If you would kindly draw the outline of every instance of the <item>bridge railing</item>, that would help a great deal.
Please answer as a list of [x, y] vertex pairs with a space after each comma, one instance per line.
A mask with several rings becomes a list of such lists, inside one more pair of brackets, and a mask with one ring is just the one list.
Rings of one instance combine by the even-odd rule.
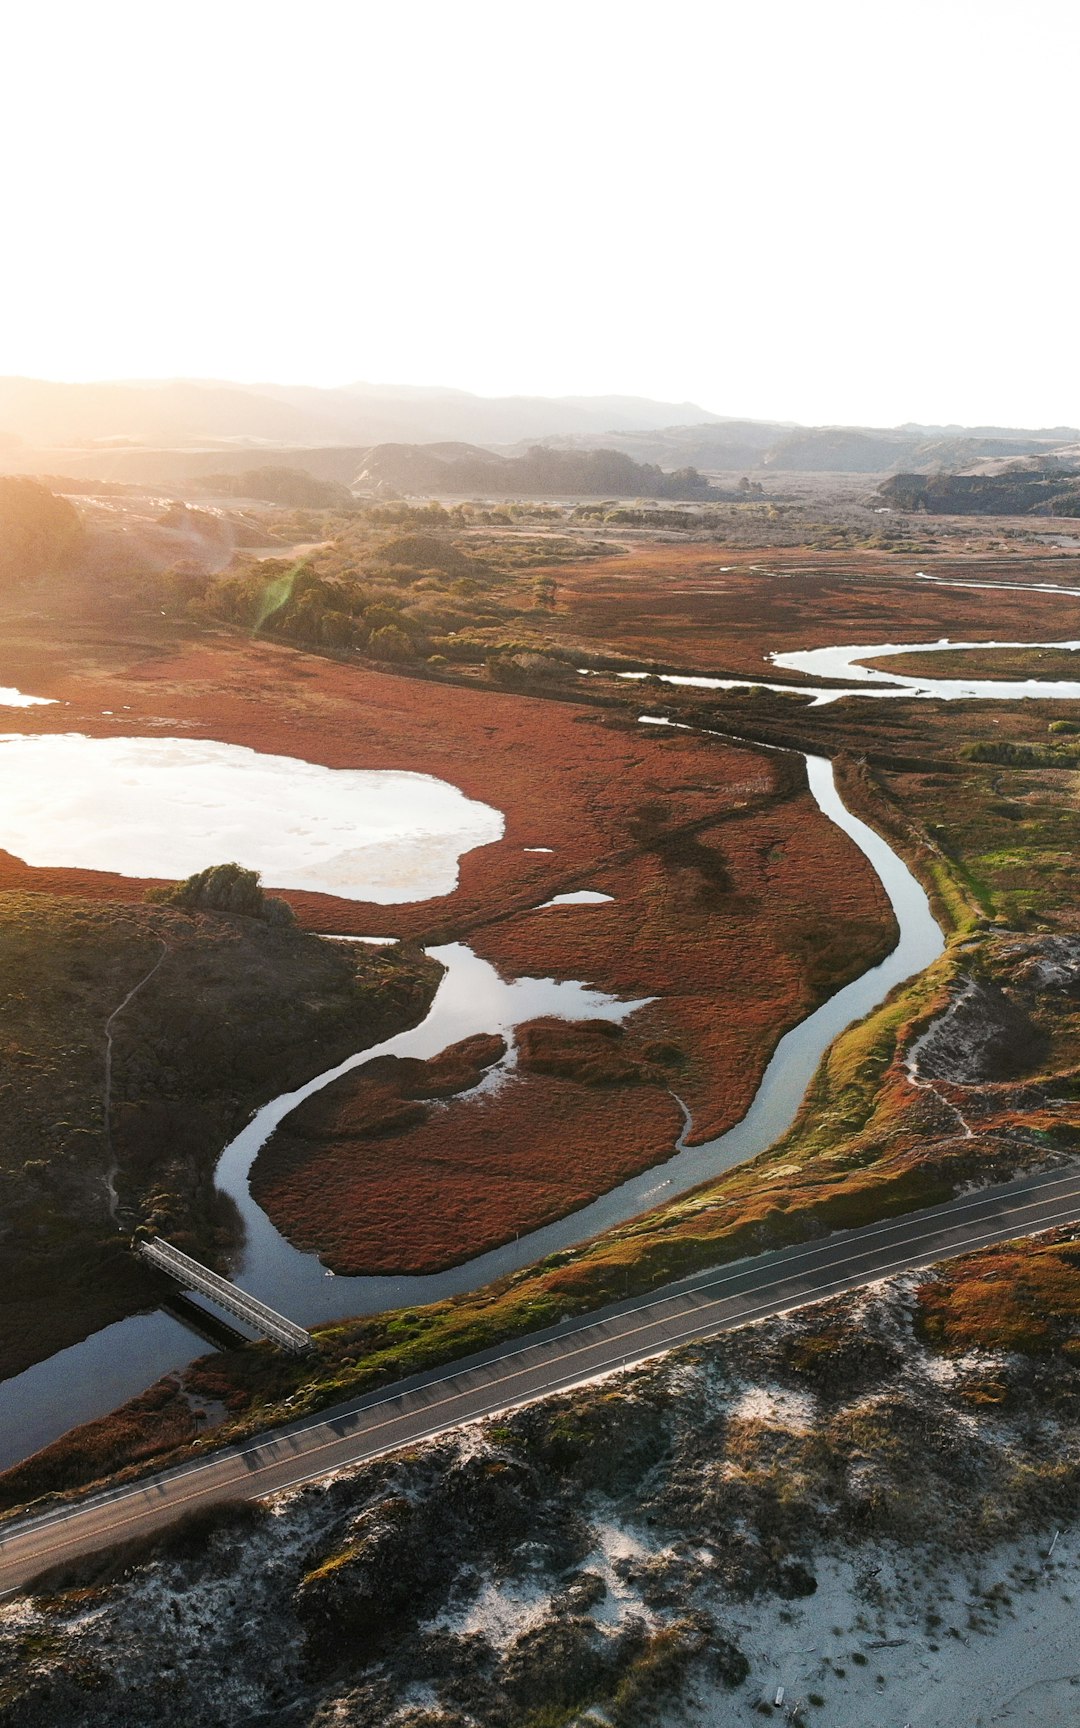
[[203, 1294], [286, 1350], [298, 1355], [313, 1349], [313, 1341], [307, 1331], [161, 1238], [139, 1239], [134, 1245], [136, 1252], [149, 1262], [187, 1288]]

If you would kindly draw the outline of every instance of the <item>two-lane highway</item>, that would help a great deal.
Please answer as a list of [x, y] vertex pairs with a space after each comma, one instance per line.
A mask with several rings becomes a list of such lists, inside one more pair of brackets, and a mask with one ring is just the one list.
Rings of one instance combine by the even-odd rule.
[[254, 1440], [30, 1520], [0, 1525], [0, 1593], [10, 1593], [44, 1569], [123, 1540], [145, 1536], [184, 1513], [223, 1500], [260, 1497], [424, 1439], [685, 1344], [985, 1245], [1080, 1219], [1080, 1169], [1028, 1177], [913, 1214], [704, 1272], [652, 1295], [635, 1299], [440, 1369]]

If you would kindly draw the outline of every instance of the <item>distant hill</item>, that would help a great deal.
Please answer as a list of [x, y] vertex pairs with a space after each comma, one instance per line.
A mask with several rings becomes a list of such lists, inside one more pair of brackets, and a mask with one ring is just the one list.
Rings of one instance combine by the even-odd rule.
[[879, 487], [881, 498], [893, 508], [937, 514], [1033, 515], [1080, 517], [1080, 468], [1070, 472], [1058, 466], [1040, 469], [1018, 464], [1017, 469], [995, 474], [898, 474]]
[[594, 449], [602, 445], [640, 461], [670, 468], [692, 465], [702, 469], [740, 473], [761, 465], [763, 457], [793, 429], [787, 424], [765, 421], [732, 420], [702, 424], [674, 425], [659, 429], [642, 428], [599, 434], [567, 434], [541, 440], [549, 448], [567, 450]]
[[611, 450], [559, 451], [543, 446], [532, 447], [533, 455], [508, 456], [470, 444], [453, 441], [422, 445], [398, 443], [262, 451], [260, 465], [253, 470], [250, 451], [122, 450], [62, 453], [66, 473], [60, 490], [94, 491], [96, 482], [106, 489], [146, 486], [183, 498], [245, 497], [310, 507], [345, 505], [352, 500], [351, 487], [363, 492], [482, 496], [597, 496], [723, 499], [741, 494], [718, 492], [692, 467], [664, 473], [658, 465], [642, 464]]
[[27, 448], [79, 448], [89, 444], [197, 449], [225, 445], [304, 447], [335, 444], [366, 447], [381, 441], [429, 442], [448, 438], [502, 444], [567, 432], [601, 432], [608, 429], [657, 427], [685, 421], [709, 422], [709, 411], [690, 403], [666, 403], [626, 396], [542, 398], [526, 397], [487, 398], [457, 390], [361, 384], [332, 389], [271, 384], [246, 386], [222, 381], [172, 380], [136, 382], [64, 383], [18, 378], [0, 378], [0, 450], [17, 456], [20, 441]]
[[[668, 467], [689, 463], [707, 472], [747, 473], [762, 468], [791, 472], [870, 474], [893, 471], [930, 472], [941, 469], [957, 469], [1030, 454], [1039, 455], [1077, 441], [1080, 434], [1068, 427], [1029, 432], [1015, 429], [902, 427], [889, 429], [850, 427], [795, 427], [774, 422], [728, 421], [603, 435], [603, 444], [639, 459]], [[576, 434], [543, 441], [555, 449], [594, 449], [602, 440], [590, 434]]]
[[763, 464], [777, 469], [804, 472], [871, 473], [885, 471], [914, 455], [917, 440], [898, 433], [857, 428], [813, 428], [798, 430], [779, 440], [763, 456]]
[[603, 496], [684, 499], [721, 497], [692, 466], [666, 473], [654, 464], [641, 464], [623, 453], [608, 449], [564, 451], [536, 445], [519, 456], [503, 456], [468, 444], [455, 442], [420, 445], [387, 443], [368, 450], [352, 485], [359, 491], [456, 496]]
[[1043, 443], [1062, 444], [1076, 442], [1080, 435], [1078, 428], [1062, 425], [1042, 429], [995, 426], [964, 426], [960, 424], [936, 425], [907, 422], [895, 430], [918, 436], [922, 441], [962, 437], [987, 440], [997, 443], [1020, 436]]
[[[208, 380], [76, 383], [0, 377], [0, 473], [51, 473], [121, 482], [175, 485], [197, 476], [230, 475], [265, 467], [302, 469], [319, 479], [349, 485], [372, 448], [465, 444], [490, 465], [497, 456], [528, 459], [538, 446], [568, 455], [602, 451], [671, 473], [691, 469], [738, 476], [767, 470], [859, 474], [955, 472], [1029, 455], [1038, 457], [1080, 442], [1080, 430], [1068, 427], [1025, 429], [992, 426], [804, 427], [788, 422], [725, 419], [693, 403], [671, 403], [630, 396], [486, 397], [454, 389], [359, 383], [335, 389]], [[634, 484], [628, 475], [594, 489], [625, 494]], [[490, 478], [461, 484], [468, 491], [497, 491]], [[545, 490], [577, 490], [552, 480]]]

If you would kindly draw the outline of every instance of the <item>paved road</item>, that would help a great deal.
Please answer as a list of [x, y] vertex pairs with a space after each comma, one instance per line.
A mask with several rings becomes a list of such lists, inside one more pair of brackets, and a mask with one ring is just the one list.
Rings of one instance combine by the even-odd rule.
[[484, 1353], [249, 1442], [33, 1520], [0, 1527], [0, 1594], [9, 1593], [43, 1569], [118, 1541], [143, 1536], [190, 1510], [224, 1500], [265, 1495], [493, 1413], [695, 1340], [996, 1241], [1040, 1230], [1080, 1217], [1080, 1171], [1030, 1177], [889, 1222], [831, 1236], [818, 1244], [793, 1247], [695, 1275], [682, 1283]]

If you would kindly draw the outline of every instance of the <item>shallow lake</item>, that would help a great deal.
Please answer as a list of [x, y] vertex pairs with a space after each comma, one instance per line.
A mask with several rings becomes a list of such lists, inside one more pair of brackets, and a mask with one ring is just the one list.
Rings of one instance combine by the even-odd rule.
[[467, 797], [448, 782], [418, 773], [336, 769], [214, 741], [140, 737], [92, 738], [77, 734], [37, 735], [0, 735], [0, 846], [32, 866], [96, 869], [135, 877], [181, 879], [209, 865], [232, 860], [261, 872], [267, 888], [301, 889], [389, 905], [451, 894], [457, 886], [459, 859], [466, 851], [501, 839], [505, 825], [500, 811]]

